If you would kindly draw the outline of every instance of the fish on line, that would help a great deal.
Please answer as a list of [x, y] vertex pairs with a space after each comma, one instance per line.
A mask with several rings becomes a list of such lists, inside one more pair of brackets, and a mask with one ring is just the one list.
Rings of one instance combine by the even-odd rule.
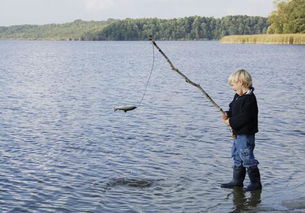
[[129, 111], [136, 109], [137, 107], [133, 105], [129, 105], [125, 106], [120, 106], [114, 107], [114, 111], [120, 110], [125, 112], [125, 114], [128, 110]]

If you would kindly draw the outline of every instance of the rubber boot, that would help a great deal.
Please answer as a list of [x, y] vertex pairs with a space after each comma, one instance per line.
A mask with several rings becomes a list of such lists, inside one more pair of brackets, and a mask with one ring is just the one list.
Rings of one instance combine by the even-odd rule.
[[262, 189], [262, 187], [260, 177], [260, 173], [258, 167], [249, 167], [247, 170], [250, 181], [250, 183], [245, 190], [246, 191], [252, 191]]
[[246, 170], [244, 167], [233, 167], [233, 178], [231, 182], [223, 184], [221, 184], [221, 188], [228, 188], [239, 187], [243, 187], [243, 182], [245, 178]]

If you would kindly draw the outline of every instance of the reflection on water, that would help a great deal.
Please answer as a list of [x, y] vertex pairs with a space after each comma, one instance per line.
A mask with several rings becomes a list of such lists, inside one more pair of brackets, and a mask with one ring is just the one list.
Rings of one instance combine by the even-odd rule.
[[251, 192], [245, 192], [243, 188], [239, 187], [235, 187], [232, 192], [227, 196], [229, 196], [233, 194], [232, 202], [233, 200], [233, 210], [230, 212], [235, 213], [243, 212], [248, 210], [255, 209], [261, 202], [261, 196], [262, 190], [258, 190]]
[[304, 196], [305, 151], [304, 147], [305, 75], [305, 47], [294, 45], [224, 45], [217, 42], [157, 42], [162, 49], [179, 69], [195, 82], [200, 84], [220, 106], [226, 109], [234, 94], [227, 84], [227, 75], [239, 68], [244, 68], [252, 74], [259, 107], [259, 132], [256, 137], [256, 156], [259, 160], [263, 189], [263, 193], [244, 193], [235, 189], [227, 198], [228, 190], [220, 189], [220, 184], [228, 179], [232, 173], [230, 154], [231, 142], [230, 133], [222, 121], [219, 113], [199, 92], [170, 70], [169, 64], [156, 52], [155, 68], [146, 95], [141, 106], [135, 110], [127, 112], [113, 112], [113, 106], [134, 105], [141, 99], [151, 66], [152, 48], [150, 42], [72, 42], [0, 41], [0, 212], [223, 212], [262, 211], [267, 210], [284, 211], [303, 208], [298, 203]]

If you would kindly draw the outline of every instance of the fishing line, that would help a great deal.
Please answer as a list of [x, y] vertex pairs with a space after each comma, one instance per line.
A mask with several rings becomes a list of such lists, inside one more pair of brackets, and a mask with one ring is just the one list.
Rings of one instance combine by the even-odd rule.
[[147, 90], [152, 74], [153, 71], [155, 66], [155, 47], [152, 43], [152, 63], [149, 75], [147, 80], [145, 86], [142, 97], [138, 103], [138, 105], [137, 106], [133, 105], [129, 105], [123, 106], [114, 107], [114, 111], [121, 110], [125, 112], [133, 110], [137, 108], [142, 105], [142, 103], [146, 94]]
[[152, 45], [152, 64], [148, 79], [146, 83], [142, 98], [141, 99], [138, 105], [140, 106], [142, 104], [142, 100], [143, 101], [146, 94], [147, 90], [150, 80], [150, 79], [152, 75], [153, 69], [154, 71], [155, 61], [155, 48], [153, 44]]

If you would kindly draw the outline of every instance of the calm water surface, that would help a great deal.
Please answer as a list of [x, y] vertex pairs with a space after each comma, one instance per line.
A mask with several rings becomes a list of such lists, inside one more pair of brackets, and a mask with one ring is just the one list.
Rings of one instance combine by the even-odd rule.
[[148, 42], [62, 42], [0, 41], [0, 212], [243, 212], [305, 212], [305, 150], [304, 146], [305, 128], [305, 90], [305, 46], [289, 45], [226, 45], [215, 42], [157, 42], [177, 67], [194, 81], [201, 84], [220, 106], [226, 109], [234, 94], [226, 82], [228, 75], [239, 68], [245, 68], [252, 74], [259, 107], [260, 132], [256, 136], [256, 156], [260, 163], [263, 187], [263, 192], [250, 193], [221, 189], [219, 184], [231, 180], [232, 172], [230, 154], [231, 141], [230, 134], [220, 118], [220, 114], [201, 94], [199, 90], [185, 83], [182, 78], [170, 70], [169, 66], [159, 53], [155, 52], [155, 67], [144, 101], [138, 109], [127, 113], [113, 111], [114, 105], [137, 104], [141, 98], [152, 63], [152, 45]]

